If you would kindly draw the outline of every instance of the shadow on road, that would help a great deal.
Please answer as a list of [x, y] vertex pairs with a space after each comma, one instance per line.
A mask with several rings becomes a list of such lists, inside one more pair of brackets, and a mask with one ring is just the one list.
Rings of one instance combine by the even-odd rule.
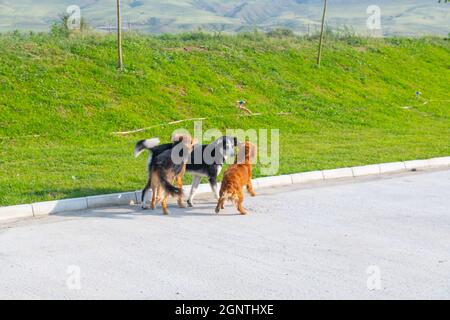
[[[148, 216], [173, 218], [194, 217], [222, 217], [239, 216], [239, 213], [223, 211], [220, 215], [215, 213], [215, 203], [205, 202], [199, 203], [194, 207], [179, 208], [175, 203], [169, 205], [170, 214], [166, 216], [164, 215], [160, 206], [158, 206], [155, 210], [149, 209], [144, 209], [139, 205], [135, 205], [115, 207], [105, 208], [91, 209], [83, 211], [58, 213], [53, 216], [70, 217], [95, 218], [122, 219], [132, 219], [136, 217]], [[232, 209], [230, 204], [229, 206], [231, 211], [234, 207]]]

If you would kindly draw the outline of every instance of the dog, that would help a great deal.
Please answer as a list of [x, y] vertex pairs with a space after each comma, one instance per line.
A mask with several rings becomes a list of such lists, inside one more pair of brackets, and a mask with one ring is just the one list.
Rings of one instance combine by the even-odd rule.
[[[169, 196], [178, 197], [178, 204], [180, 207], [184, 207], [182, 200], [183, 195], [182, 182], [182, 178], [186, 169], [186, 164], [189, 160], [193, 147], [194, 143], [190, 137], [185, 136], [181, 136], [177, 144], [170, 149], [153, 156], [151, 161], [149, 179], [147, 186], [149, 183], [152, 190], [152, 197], [151, 208], [155, 209], [156, 205], [159, 200], [162, 200], [162, 209], [164, 214], [167, 215], [170, 213], [167, 207], [167, 203]], [[179, 183], [176, 188], [172, 183], [173, 180], [181, 181], [181, 186]], [[164, 192], [164, 196], [160, 197]]]
[[[193, 176], [192, 186], [190, 192], [189, 197], [187, 202], [190, 207], [194, 207], [194, 198], [202, 177], [207, 177], [212, 190], [217, 200], [219, 197], [219, 191], [217, 185], [217, 179], [227, 159], [234, 156], [234, 147], [236, 147], [238, 142], [236, 137], [224, 136], [216, 140], [212, 143], [207, 145], [195, 145], [185, 170]], [[136, 145], [135, 150], [135, 157], [139, 156], [144, 150], [149, 150], [154, 157], [167, 150], [171, 150], [178, 142], [178, 135], [172, 141], [172, 143], [159, 145], [160, 141], [156, 138], [139, 141]], [[150, 188], [151, 180], [149, 177], [149, 181], [143, 191], [141, 199], [144, 210], [146, 207], [145, 197]], [[151, 172], [152, 158], [150, 155], [148, 163], [148, 172]], [[181, 175], [177, 181], [177, 187], [183, 184]], [[181, 203], [183, 199], [179, 199], [178, 202]]]
[[[191, 136], [187, 135], [173, 135], [171, 143], [164, 144], [160, 144], [160, 138], [155, 138], [143, 140], [138, 141], [135, 147], [134, 152], [135, 157], [137, 157], [146, 150], [148, 150], [150, 154], [147, 164], [148, 170], [148, 178], [147, 183], [144, 188], [141, 197], [142, 209], [148, 209], [147, 204], [146, 198], [151, 187], [151, 175], [153, 163], [153, 159], [162, 153], [173, 148], [182, 142], [183, 140], [186, 141], [192, 140]], [[152, 203], [161, 201], [161, 195], [162, 191], [160, 187], [156, 192], [153, 193]], [[182, 200], [178, 199], [179, 205], [182, 205]]]
[[217, 179], [227, 159], [234, 156], [234, 148], [238, 145], [237, 137], [223, 136], [210, 144], [199, 145], [195, 145], [190, 157], [190, 161], [187, 163], [186, 168], [187, 172], [193, 176], [192, 185], [187, 203], [190, 207], [194, 207], [194, 198], [202, 177], [206, 177], [217, 200], [219, 197], [219, 191], [217, 185]]
[[[243, 215], [247, 214], [247, 210], [243, 206], [244, 197], [243, 188], [246, 187], [251, 196], [256, 196], [252, 183], [252, 161], [256, 160], [257, 150], [256, 146], [248, 142], [240, 143], [238, 154], [234, 163], [224, 174], [224, 175], [220, 190], [219, 198], [215, 212], [219, 213], [221, 209], [224, 209], [225, 200], [230, 200], [234, 201], [238, 211]], [[243, 163], [240, 159], [244, 159]]]

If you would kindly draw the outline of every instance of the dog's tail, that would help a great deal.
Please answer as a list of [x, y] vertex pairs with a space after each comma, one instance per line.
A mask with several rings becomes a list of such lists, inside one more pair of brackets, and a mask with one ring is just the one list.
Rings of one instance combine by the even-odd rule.
[[158, 138], [151, 138], [153, 139], [142, 140], [138, 142], [137, 143], [134, 150], [134, 156], [137, 157], [144, 151], [147, 150], [149, 150], [159, 145], [160, 143], [160, 139]]
[[170, 195], [174, 197], [177, 196], [182, 196], [183, 194], [183, 189], [181, 188], [176, 187], [169, 182], [165, 177], [160, 174], [160, 176], [159, 176], [161, 184], [165, 192], [169, 193]]

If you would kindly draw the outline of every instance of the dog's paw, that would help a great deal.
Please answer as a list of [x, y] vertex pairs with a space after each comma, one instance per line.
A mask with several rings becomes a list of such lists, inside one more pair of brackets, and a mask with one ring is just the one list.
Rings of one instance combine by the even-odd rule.
[[247, 215], [248, 213], [248, 211], [244, 208], [238, 208], [238, 212], [239, 211], [241, 215]]
[[220, 207], [216, 207], [215, 212], [217, 214], [219, 214], [220, 210]]
[[191, 201], [187, 201], [188, 206], [190, 207], [194, 207], [193, 203]]

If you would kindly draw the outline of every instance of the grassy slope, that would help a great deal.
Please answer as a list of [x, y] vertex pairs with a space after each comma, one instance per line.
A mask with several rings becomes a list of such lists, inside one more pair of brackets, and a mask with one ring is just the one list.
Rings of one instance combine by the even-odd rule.
[[[192, 129], [192, 123], [159, 127], [145, 132], [122, 137], [113, 136], [111, 132], [151, 126], [174, 120], [195, 117], [208, 117], [203, 128], [279, 128], [281, 132], [281, 174], [303, 171], [446, 155], [450, 154], [450, 99], [448, 91], [450, 51], [448, 41], [435, 39], [401, 40], [329, 40], [326, 44], [322, 69], [317, 69], [314, 64], [316, 41], [297, 39], [267, 39], [263, 37], [205, 37], [199, 35], [157, 38], [153, 37], [128, 36], [125, 42], [126, 73], [115, 71], [114, 37], [96, 37], [59, 39], [44, 35], [28, 36], [0, 36], [0, 205], [4, 205], [137, 189], [141, 188], [145, 179], [145, 157], [133, 159], [132, 150], [136, 140], [153, 136], [168, 137], [177, 126]], [[234, 104], [237, 99], [247, 100], [249, 109], [265, 114], [257, 117], [242, 117], [236, 111]], [[415, 91], [423, 92], [420, 99], [415, 98]], [[276, 115], [280, 112], [289, 112], [293, 115]]]

